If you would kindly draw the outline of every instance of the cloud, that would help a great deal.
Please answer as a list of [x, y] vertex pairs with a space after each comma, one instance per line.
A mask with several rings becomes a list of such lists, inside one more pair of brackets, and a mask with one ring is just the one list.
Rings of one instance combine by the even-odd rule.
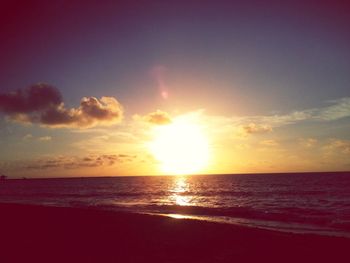
[[0, 94], [0, 111], [6, 114], [12, 120], [22, 123], [37, 123], [47, 127], [70, 128], [88, 128], [100, 125], [111, 125], [119, 123], [123, 117], [123, 106], [113, 97], [102, 97], [100, 100], [94, 97], [83, 97], [78, 108], [66, 108], [59, 92], [56, 88], [46, 84], [37, 84], [26, 89], [4, 94]]
[[142, 118], [144, 119], [144, 120], [152, 124], [161, 125], [165, 125], [171, 123], [171, 118], [168, 113], [160, 110], [157, 110], [157, 111], [150, 113]]
[[[51, 141], [52, 139], [52, 137], [50, 136], [43, 136], [39, 137], [36, 138], [38, 141]], [[27, 134], [23, 136], [22, 139], [22, 140], [27, 141], [34, 139], [35, 139], [35, 137], [31, 134]]]
[[331, 139], [327, 145], [324, 148], [327, 154], [336, 153], [350, 154], [350, 142], [349, 140], [335, 139]]
[[315, 117], [319, 119], [328, 121], [333, 120], [335, 120], [350, 116], [350, 97], [345, 97], [339, 99], [330, 101], [330, 103], [333, 103], [333, 105], [321, 109]]
[[21, 138], [23, 139], [21, 140], [25, 140], [25, 141], [29, 140], [33, 138], [33, 135], [31, 134], [27, 134]]
[[318, 142], [318, 140], [313, 138], [309, 138], [303, 139], [305, 138], [300, 138], [299, 141], [299, 145], [300, 145], [306, 148], [313, 148]]
[[253, 123], [248, 123], [250, 124], [241, 125], [239, 128], [240, 133], [245, 136], [250, 135], [248, 134], [265, 133], [270, 132], [272, 131], [272, 127], [268, 125], [265, 125]]
[[84, 97], [81, 101], [80, 106], [77, 108], [66, 109], [63, 103], [57, 107], [49, 109], [43, 113], [40, 117], [40, 123], [46, 126], [55, 127], [62, 127], [85, 128], [93, 127], [99, 125], [112, 125], [118, 123], [122, 120], [123, 116], [123, 108], [115, 98], [111, 97], [103, 97], [99, 100], [93, 97]]
[[51, 141], [52, 139], [52, 137], [50, 136], [41, 136], [43, 137], [39, 137], [38, 140], [41, 141]]
[[26, 164], [24, 168], [28, 169], [37, 170], [60, 169], [77, 169], [86, 167], [87, 168], [107, 166], [112, 166], [118, 163], [131, 162], [137, 157], [136, 155], [120, 154], [106, 154], [96, 155], [92, 155], [82, 156], [84, 157], [72, 156], [62, 156], [47, 158], [36, 160], [31, 161]]
[[256, 133], [260, 133], [269, 132], [278, 127], [284, 126], [311, 119], [313, 118], [312, 114], [310, 110], [303, 111], [295, 111], [288, 114], [280, 115], [272, 115], [250, 116], [239, 117], [232, 119], [240, 128], [242, 130], [249, 134]]
[[234, 126], [239, 128], [241, 135], [246, 135], [256, 133], [261, 133], [271, 131], [276, 128], [288, 125], [296, 124], [302, 122], [310, 121], [317, 122], [325, 122], [338, 120], [343, 118], [350, 117], [350, 97], [346, 97], [335, 100], [329, 101], [331, 105], [323, 107], [316, 108], [312, 108], [301, 110], [293, 111], [289, 113], [285, 114], [266, 115], [246, 116], [238, 117], [238, 116], [230, 118], [230, 121]]
[[172, 120], [169, 114], [166, 112], [159, 110], [155, 110], [157, 111], [148, 114], [144, 116], [141, 116], [137, 114], [133, 116], [133, 119], [137, 121], [142, 121], [155, 125], [166, 125], [171, 123], [172, 121]]
[[55, 87], [42, 83], [31, 86], [22, 90], [16, 90], [16, 91], [3, 94], [0, 94], [0, 111], [9, 114], [25, 114], [38, 111], [45, 110], [50, 107], [55, 107], [62, 103], [62, 98], [60, 93]]
[[261, 145], [271, 147], [275, 147], [279, 145], [279, 143], [275, 140], [269, 139], [271, 140], [264, 140], [260, 142]]

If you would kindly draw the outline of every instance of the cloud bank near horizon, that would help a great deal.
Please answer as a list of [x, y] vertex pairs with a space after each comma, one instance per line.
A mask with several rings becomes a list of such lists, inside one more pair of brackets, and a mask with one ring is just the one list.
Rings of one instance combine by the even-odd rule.
[[71, 169], [104, 167], [112, 166], [118, 164], [128, 162], [133, 162], [137, 157], [136, 155], [122, 154], [91, 154], [84, 156], [60, 156], [48, 158], [35, 159], [27, 161], [24, 165], [24, 169], [37, 170], [64, 169]]

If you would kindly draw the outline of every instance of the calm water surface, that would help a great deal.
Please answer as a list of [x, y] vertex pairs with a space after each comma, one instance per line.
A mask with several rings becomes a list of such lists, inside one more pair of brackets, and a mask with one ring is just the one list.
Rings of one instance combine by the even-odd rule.
[[155, 213], [180, 218], [185, 217], [245, 225], [291, 232], [311, 232], [321, 234], [345, 236], [350, 237], [350, 173], [309, 173], [305, 174], [277, 174], [178, 176], [148, 177], [79, 178], [63, 179], [7, 180], [0, 183], [0, 202], [6, 202], [40, 204], [53, 206], [92, 207], [99, 209], [120, 210], [143, 213]]

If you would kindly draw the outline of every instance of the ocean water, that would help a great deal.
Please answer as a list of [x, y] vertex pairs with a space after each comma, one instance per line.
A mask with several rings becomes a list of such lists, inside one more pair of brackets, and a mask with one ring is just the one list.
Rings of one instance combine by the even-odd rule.
[[306, 173], [302, 174], [271, 174], [170, 176], [138, 177], [80, 178], [60, 179], [36, 179], [0, 181], [0, 202], [39, 204], [53, 206], [84, 207], [92, 207], [96, 209], [101, 209], [165, 215], [177, 218], [189, 218], [242, 225], [291, 232], [311, 233], [350, 237], [350, 173]]

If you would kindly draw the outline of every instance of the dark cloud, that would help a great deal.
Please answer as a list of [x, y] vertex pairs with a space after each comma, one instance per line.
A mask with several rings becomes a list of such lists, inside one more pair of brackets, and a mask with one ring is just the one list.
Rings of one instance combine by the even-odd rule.
[[63, 104], [57, 107], [49, 109], [41, 114], [39, 122], [45, 125], [53, 127], [67, 127], [84, 128], [91, 127], [99, 125], [110, 125], [118, 123], [122, 120], [123, 116], [123, 108], [115, 98], [111, 97], [103, 97], [99, 100], [93, 97], [84, 97], [81, 101], [80, 106], [77, 108], [66, 109]]
[[16, 90], [16, 91], [3, 94], [0, 94], [0, 111], [9, 114], [14, 114], [29, 113], [37, 111], [45, 110], [50, 107], [55, 107], [62, 103], [62, 98], [60, 93], [55, 87], [45, 84], [36, 84], [22, 90]]
[[38, 123], [50, 127], [61, 127], [86, 128], [101, 125], [110, 125], [118, 123], [123, 119], [123, 107], [114, 97], [102, 97], [100, 100], [94, 97], [83, 97], [78, 108], [66, 108], [62, 100], [62, 96], [56, 88], [46, 84], [37, 84], [26, 89], [8, 93], [0, 94], [0, 111], [7, 115], [11, 119], [23, 123]]
[[121, 154], [117, 155], [121, 158], [136, 158], [136, 155]]
[[135, 155], [119, 154], [120, 155], [114, 154], [104, 154], [102, 155], [91, 155], [83, 157], [71, 156], [64, 157], [64, 156], [57, 157], [38, 160], [32, 161], [24, 167], [27, 169], [42, 170], [55, 169], [76, 169], [86, 167], [94, 167], [111, 166], [119, 163], [130, 162], [137, 157]]
[[168, 113], [160, 110], [157, 110], [157, 111], [150, 113], [142, 118], [144, 119], [144, 120], [152, 124], [161, 125], [165, 125], [171, 123], [171, 118]]

